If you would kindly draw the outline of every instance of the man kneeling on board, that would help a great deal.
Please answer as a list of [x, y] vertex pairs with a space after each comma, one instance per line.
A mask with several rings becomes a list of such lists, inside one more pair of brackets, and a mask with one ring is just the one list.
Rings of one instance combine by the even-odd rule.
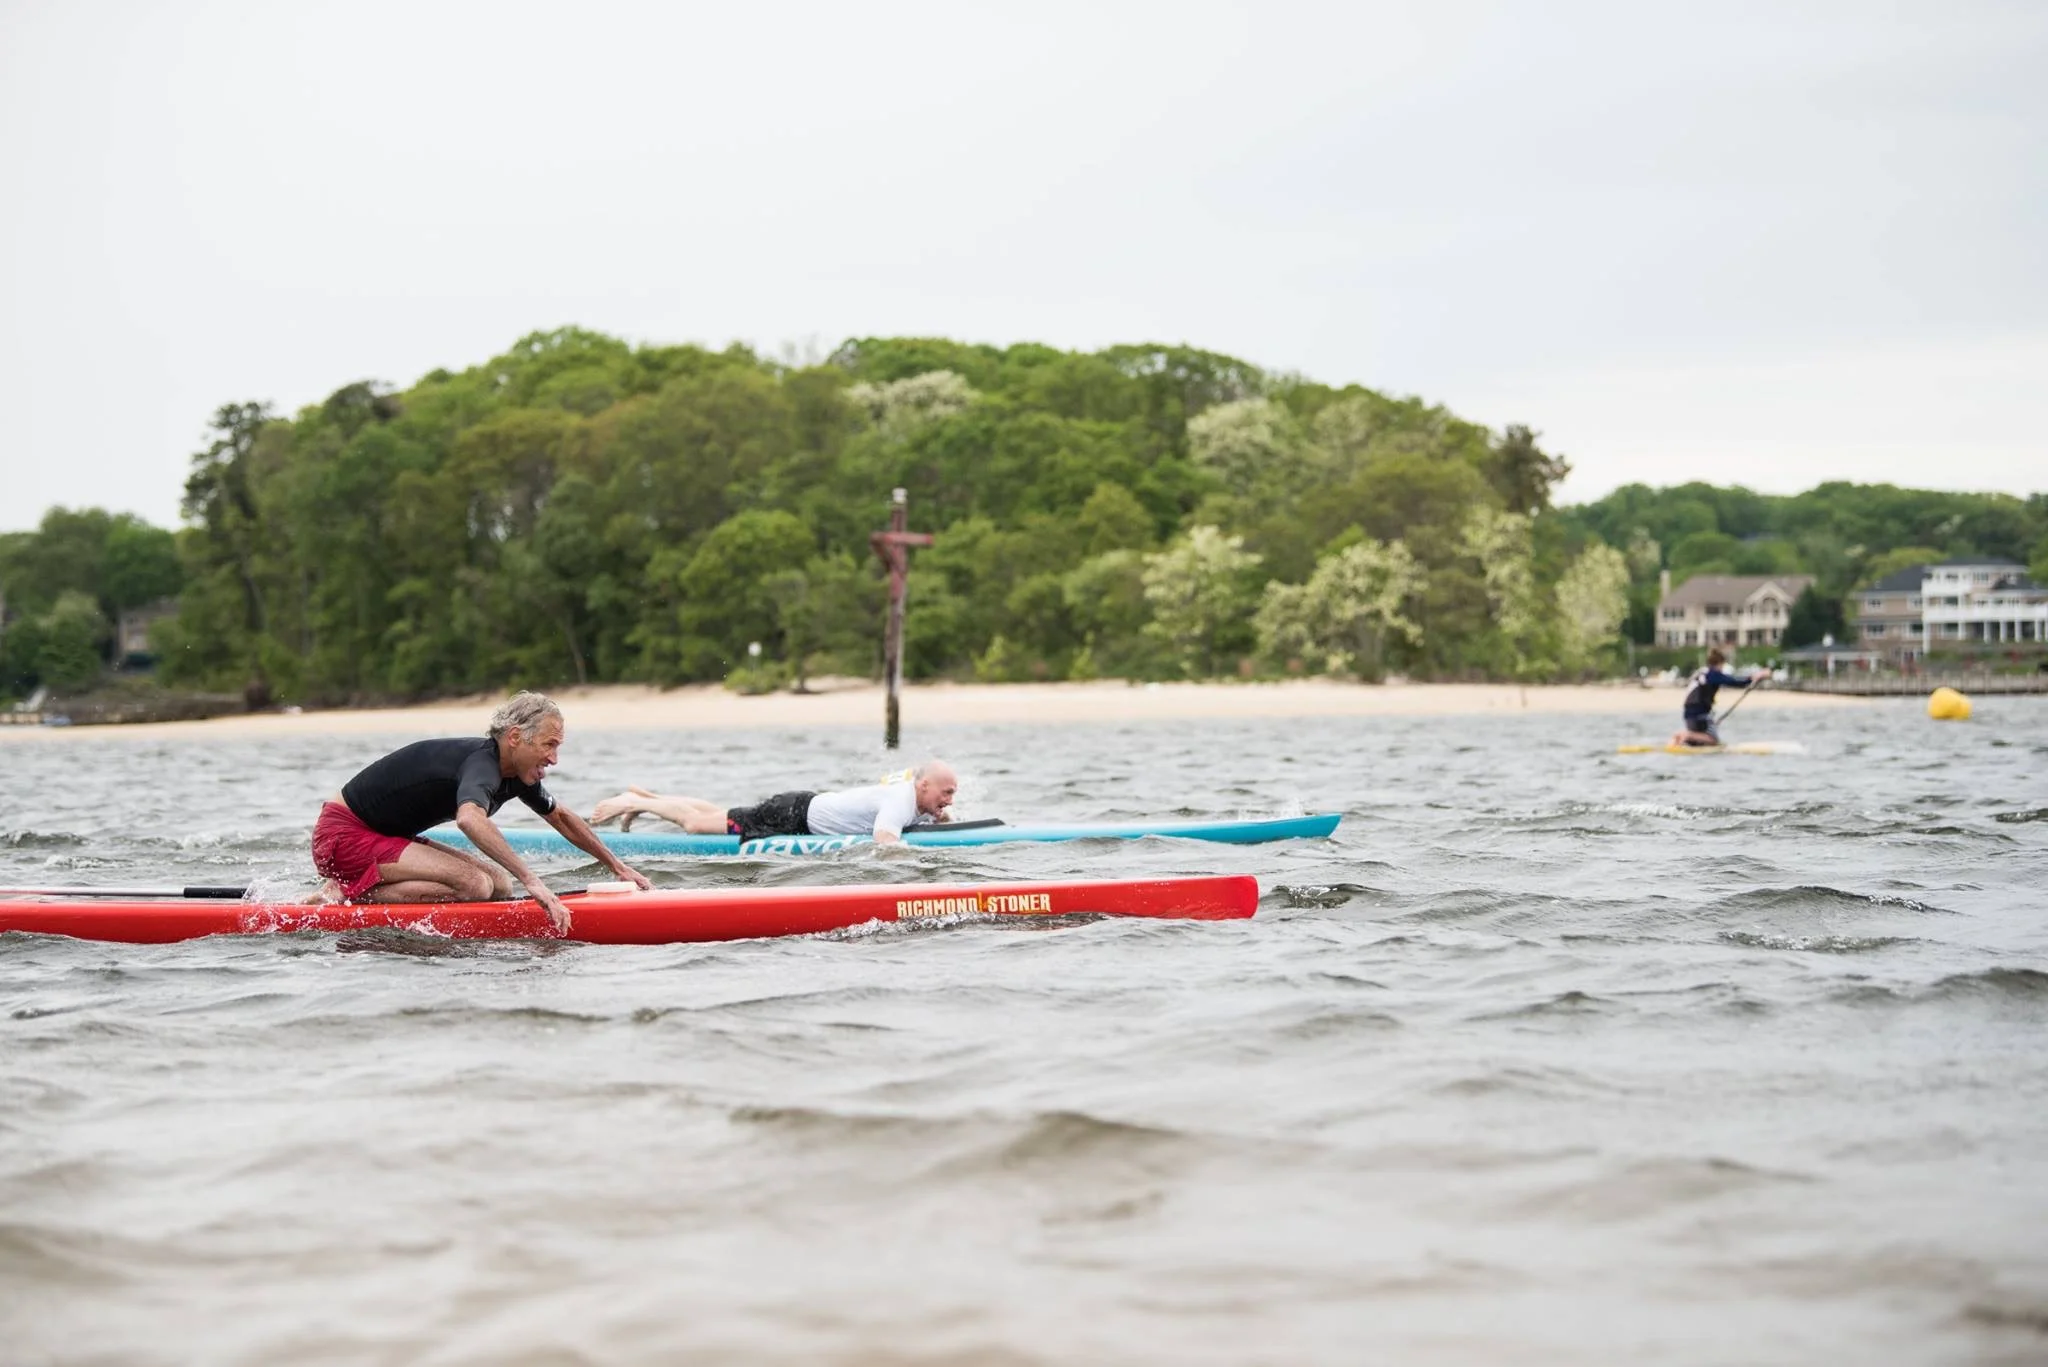
[[[559, 931], [570, 928], [570, 912], [509, 846], [489, 816], [515, 796], [568, 840], [644, 891], [652, 884], [609, 851], [582, 818], [556, 801], [541, 784], [565, 737], [560, 707], [543, 694], [522, 691], [501, 705], [491, 718], [487, 736], [424, 740], [400, 748], [363, 769], [323, 806], [311, 838], [315, 866], [345, 900], [408, 903], [502, 899], [514, 896], [513, 878], [545, 909]], [[424, 839], [421, 832], [452, 819], [489, 862], [475, 854]]]
[[1769, 669], [1757, 669], [1745, 677], [1724, 673], [1721, 666], [1727, 663], [1727, 656], [1718, 647], [1709, 650], [1706, 666], [1693, 676], [1683, 706], [1683, 727], [1674, 733], [1669, 743], [1674, 746], [1716, 746], [1722, 743], [1713, 711], [1718, 690], [1723, 687], [1748, 688], [1772, 677]]
[[951, 819], [948, 810], [957, 792], [957, 777], [948, 765], [934, 760], [912, 769], [908, 776], [880, 784], [833, 792], [796, 791], [777, 794], [751, 806], [729, 808], [698, 798], [661, 795], [636, 787], [598, 804], [590, 819], [594, 825], [622, 818], [622, 829], [630, 829], [633, 819], [642, 814], [664, 818], [695, 834], [732, 834], [744, 841], [782, 835], [871, 835], [878, 844], [898, 844], [905, 829]]

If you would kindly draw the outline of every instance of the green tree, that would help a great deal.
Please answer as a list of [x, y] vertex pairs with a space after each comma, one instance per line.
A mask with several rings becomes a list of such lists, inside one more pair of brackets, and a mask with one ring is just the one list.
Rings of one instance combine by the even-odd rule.
[[1684, 578], [1699, 574], [1733, 574], [1736, 560], [1742, 548], [1740, 541], [1734, 536], [1718, 531], [1701, 531], [1686, 535], [1672, 546], [1669, 563], [1675, 582], [1683, 582]]
[[1305, 584], [1267, 583], [1254, 623], [1261, 651], [1277, 663], [1300, 658], [1320, 670], [1345, 670], [1371, 679], [1381, 676], [1387, 639], [1395, 636], [1414, 644], [1420, 640], [1420, 629], [1404, 612], [1422, 579], [1413, 557], [1401, 542], [1383, 543], [1369, 539], [1356, 542], [1322, 559]]
[[797, 691], [803, 692], [813, 671], [820, 666], [866, 676], [878, 671], [883, 618], [886, 608], [886, 581], [845, 552], [814, 557], [801, 567], [775, 571], [766, 585], [775, 604], [782, 648], [791, 668]]
[[1489, 491], [1481, 474], [1469, 463], [1415, 450], [1395, 450], [1374, 457], [1354, 476], [1303, 510], [1307, 533], [1314, 544], [1325, 545], [1349, 527], [1358, 527], [1365, 535], [1381, 541], [1405, 540], [1423, 564], [1434, 567], [1442, 561], [1457, 556], [1461, 531], [1470, 509], [1487, 504]]
[[1253, 576], [1260, 558], [1243, 550], [1242, 538], [1227, 536], [1214, 526], [1197, 526], [1182, 541], [1146, 557], [1142, 584], [1154, 618], [1151, 627], [1174, 653], [1185, 673], [1198, 678], [1213, 674], [1218, 660], [1252, 644], [1247, 618], [1257, 590]]
[[21, 616], [14, 619], [0, 635], [0, 692], [17, 697], [31, 693], [40, 682], [37, 664], [42, 644], [42, 630], [38, 617]]
[[1096, 554], [1070, 571], [1061, 579], [1061, 594], [1083, 643], [1084, 668], [1091, 673], [1151, 679], [1168, 671], [1172, 663], [1153, 636], [1146, 631], [1152, 620], [1152, 608], [1145, 586], [1146, 556], [1133, 549], [1118, 549]]
[[183, 577], [174, 534], [131, 517], [119, 517], [109, 527], [104, 549], [100, 579], [105, 602], [117, 611], [139, 608], [176, 595], [182, 585]]
[[1743, 575], [1773, 575], [1797, 573], [1803, 569], [1801, 557], [1796, 548], [1788, 542], [1773, 538], [1760, 538], [1741, 543], [1731, 561], [1735, 573]]
[[193, 577], [214, 580], [209, 597], [222, 602], [231, 595], [240, 597], [239, 620], [231, 625], [223, 613], [213, 613], [218, 651], [246, 663], [248, 684], [253, 693], [267, 693], [270, 685], [263, 665], [269, 620], [259, 569], [275, 519], [266, 518], [257, 501], [259, 445], [273, 418], [267, 404], [226, 404], [215, 412], [212, 429], [216, 437], [205, 450], [194, 455], [183, 502], [184, 514], [202, 534], [187, 542], [196, 558]]
[[1823, 593], [1817, 585], [1806, 587], [1789, 612], [1782, 645], [1790, 648], [1819, 644], [1830, 635], [1839, 643], [1847, 640], [1841, 599]]
[[98, 601], [102, 595], [106, 543], [117, 519], [97, 508], [75, 510], [58, 507], [46, 511], [36, 531], [14, 540], [0, 569], [0, 584], [13, 611], [39, 613], [49, 608], [65, 593], [82, 593]]
[[39, 621], [39, 641], [31, 666], [41, 682], [60, 695], [71, 695], [90, 689], [102, 674], [104, 645], [108, 632], [107, 622], [93, 597], [76, 590], [65, 590]]
[[1570, 473], [1570, 465], [1564, 458], [1545, 454], [1537, 445], [1538, 434], [1526, 426], [1509, 425], [1494, 444], [1485, 463], [1486, 478], [1508, 511], [1521, 514], [1536, 514], [1551, 507], [1552, 490]]
[[749, 510], [715, 527], [677, 569], [675, 560], [657, 556], [649, 574], [658, 576], [665, 568], [673, 574], [674, 620], [680, 634], [671, 637], [667, 624], [657, 621], [645, 638], [656, 653], [657, 669], [674, 678], [715, 679], [746, 659], [746, 645], [758, 640], [771, 655], [784, 656], [775, 574], [784, 567], [808, 563], [816, 548], [810, 531], [794, 515], [777, 510]]
[[1154, 539], [1152, 517], [1145, 507], [1125, 486], [1104, 482], [1097, 485], [1077, 515], [1076, 524], [1081, 536], [1081, 548], [1086, 555], [1098, 555], [1114, 550], [1150, 547]]

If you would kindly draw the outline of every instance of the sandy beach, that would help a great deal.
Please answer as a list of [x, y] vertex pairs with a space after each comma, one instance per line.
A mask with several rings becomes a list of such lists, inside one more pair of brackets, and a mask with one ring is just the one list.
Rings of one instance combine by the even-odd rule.
[[[1625, 683], [1527, 687], [1509, 684], [1357, 684], [1310, 680], [1255, 684], [1176, 683], [1132, 685], [1124, 682], [976, 685], [935, 684], [905, 687], [900, 700], [904, 725], [1015, 722], [1189, 721], [1245, 717], [1284, 718], [1535, 714], [1638, 715], [1676, 724], [1681, 692], [1674, 686]], [[609, 685], [558, 690], [570, 729], [637, 730], [883, 726], [885, 703], [882, 686], [862, 683], [805, 694], [738, 695], [715, 685], [662, 690], [640, 685]], [[462, 734], [481, 730], [497, 699], [495, 695], [398, 708], [267, 713], [188, 722], [72, 727], [0, 727], [0, 743], [82, 742], [162, 736], [258, 739], [268, 736], [365, 733]], [[1867, 706], [1866, 700], [1765, 689], [1744, 704], [1747, 711]]]

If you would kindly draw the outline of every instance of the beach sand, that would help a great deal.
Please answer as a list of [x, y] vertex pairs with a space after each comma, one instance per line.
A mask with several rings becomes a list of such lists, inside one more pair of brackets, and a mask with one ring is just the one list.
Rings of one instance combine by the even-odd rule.
[[[905, 686], [900, 698], [904, 726], [1012, 722], [1192, 721], [1205, 719], [1537, 714], [1640, 715], [1676, 727], [1682, 693], [1676, 686], [1626, 683], [1527, 687], [1510, 684], [1359, 684], [1308, 680], [1253, 684], [1181, 683], [1135, 685], [1121, 682]], [[641, 685], [608, 685], [557, 690], [570, 730], [850, 727], [883, 728], [886, 698], [880, 684], [852, 683], [811, 693], [741, 696], [714, 685], [661, 690]], [[73, 727], [0, 727], [0, 743], [72, 743], [157, 736], [191, 739], [337, 734], [450, 735], [480, 733], [499, 698], [495, 695], [401, 708], [329, 710], [237, 716], [189, 722]], [[1867, 700], [1765, 689], [1744, 704], [1746, 712], [1867, 706]]]

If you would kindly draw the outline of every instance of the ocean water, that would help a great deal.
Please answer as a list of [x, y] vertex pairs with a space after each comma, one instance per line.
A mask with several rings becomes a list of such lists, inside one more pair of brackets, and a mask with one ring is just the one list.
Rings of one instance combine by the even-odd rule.
[[[1800, 756], [1617, 756], [1615, 745], [1664, 732], [1643, 717], [1432, 718], [908, 729], [906, 742], [962, 769], [963, 815], [1076, 820], [1344, 812], [1336, 840], [1240, 848], [1161, 840], [755, 861], [644, 861], [662, 885], [1252, 872], [1264, 894], [1251, 922], [965, 923], [654, 949], [307, 934], [141, 947], [0, 935], [0, 1357], [9, 1363], [1584, 1363], [2040, 1362], [2048, 1359], [2048, 702], [1984, 699], [1970, 724], [1930, 724], [1911, 702], [1735, 717], [1729, 738], [1799, 740]], [[280, 894], [312, 885], [303, 845], [319, 800], [387, 745], [357, 737], [270, 742], [127, 739], [112, 733], [0, 743], [0, 884], [250, 882]], [[630, 780], [738, 803], [786, 787], [862, 782], [893, 763], [868, 732], [579, 733], [574, 715], [554, 790], [583, 810]], [[571, 886], [592, 871], [563, 860], [549, 874]]]

